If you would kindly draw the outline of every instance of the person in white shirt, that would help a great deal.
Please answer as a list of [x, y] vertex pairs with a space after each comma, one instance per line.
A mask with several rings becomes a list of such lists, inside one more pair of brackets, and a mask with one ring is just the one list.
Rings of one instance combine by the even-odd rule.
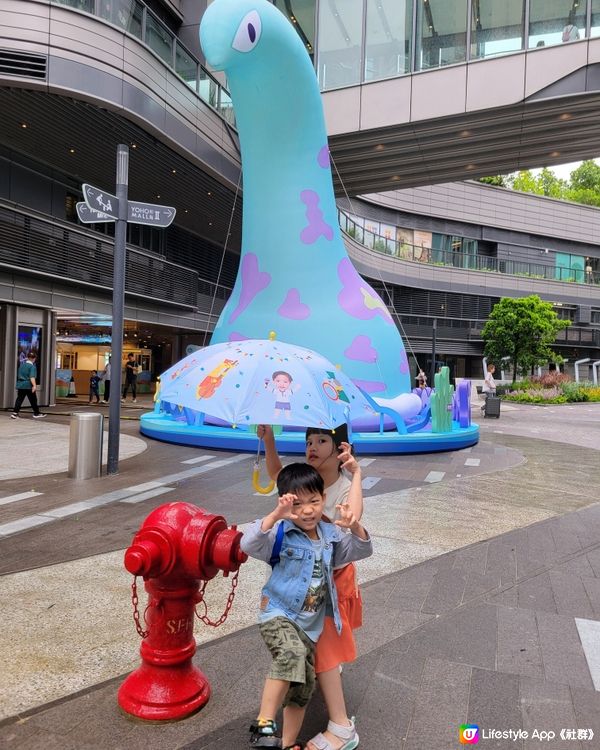
[[[495, 371], [495, 365], [491, 364], [487, 364], [487, 372], [485, 377], [483, 386], [482, 390], [484, 398], [487, 402], [487, 399], [490, 395], [495, 396], [496, 394], [496, 384], [493, 376]], [[481, 408], [482, 413], [486, 412], [485, 411], [485, 401]]]

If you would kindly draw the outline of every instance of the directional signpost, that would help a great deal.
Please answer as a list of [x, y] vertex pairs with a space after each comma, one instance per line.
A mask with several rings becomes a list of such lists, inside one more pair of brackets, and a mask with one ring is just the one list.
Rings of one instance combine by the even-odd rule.
[[138, 202], [128, 201], [128, 166], [129, 150], [126, 145], [119, 144], [117, 151], [117, 163], [116, 196], [94, 186], [84, 183], [82, 187], [85, 202], [76, 203], [76, 208], [79, 219], [84, 223], [115, 222], [114, 262], [113, 283], [112, 347], [111, 389], [113, 396], [110, 400], [109, 414], [107, 474], [114, 474], [118, 472], [121, 381], [126, 255], [126, 228], [128, 222], [163, 227], [169, 227], [175, 217], [176, 209], [172, 207]]

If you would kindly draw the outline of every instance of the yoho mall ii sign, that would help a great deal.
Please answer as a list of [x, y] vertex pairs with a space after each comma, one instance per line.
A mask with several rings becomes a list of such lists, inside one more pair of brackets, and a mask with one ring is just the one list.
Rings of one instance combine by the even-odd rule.
[[[118, 215], [119, 199], [114, 195], [88, 184], [84, 183], [81, 188], [86, 202], [81, 202], [76, 205], [78, 216], [83, 223], [95, 223], [115, 221]], [[127, 201], [127, 222], [154, 226], [164, 228], [169, 226], [174, 220], [177, 210], [173, 207], [133, 201]]]

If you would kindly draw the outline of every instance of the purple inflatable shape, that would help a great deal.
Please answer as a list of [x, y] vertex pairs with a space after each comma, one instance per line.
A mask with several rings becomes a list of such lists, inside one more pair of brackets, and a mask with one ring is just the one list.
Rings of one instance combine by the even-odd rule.
[[300, 297], [299, 290], [295, 288], [290, 288], [284, 301], [277, 311], [280, 316], [290, 319], [299, 320], [304, 320], [310, 316], [311, 312], [309, 306], [301, 302]]
[[334, 236], [333, 228], [322, 220], [323, 214], [319, 207], [320, 197], [314, 190], [303, 190], [300, 195], [301, 201], [307, 205], [306, 216], [308, 220], [308, 226], [303, 229], [300, 235], [301, 241], [305, 244], [313, 244], [322, 236], [331, 241]]
[[372, 363], [377, 361], [377, 351], [371, 344], [371, 339], [367, 336], [363, 335], [359, 335], [354, 338], [349, 347], [344, 350], [344, 355], [350, 359], [365, 362]]
[[330, 158], [329, 149], [328, 145], [324, 145], [320, 150], [317, 157], [317, 161], [320, 167], [324, 169], [329, 168], [330, 164]]
[[229, 324], [233, 323], [250, 304], [257, 294], [269, 285], [271, 281], [271, 275], [266, 272], [260, 272], [258, 265], [258, 257], [253, 253], [248, 253], [241, 259], [240, 270], [240, 274], [242, 282], [242, 288], [239, 301], [237, 306], [229, 318]]

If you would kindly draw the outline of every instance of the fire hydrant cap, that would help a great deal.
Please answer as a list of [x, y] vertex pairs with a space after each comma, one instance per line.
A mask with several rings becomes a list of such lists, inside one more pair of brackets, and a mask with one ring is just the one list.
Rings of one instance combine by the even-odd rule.
[[127, 550], [125, 554], [124, 563], [127, 570], [134, 575], [143, 575], [148, 572], [152, 563], [152, 557], [149, 550], [145, 546], [139, 545], [134, 545]]

